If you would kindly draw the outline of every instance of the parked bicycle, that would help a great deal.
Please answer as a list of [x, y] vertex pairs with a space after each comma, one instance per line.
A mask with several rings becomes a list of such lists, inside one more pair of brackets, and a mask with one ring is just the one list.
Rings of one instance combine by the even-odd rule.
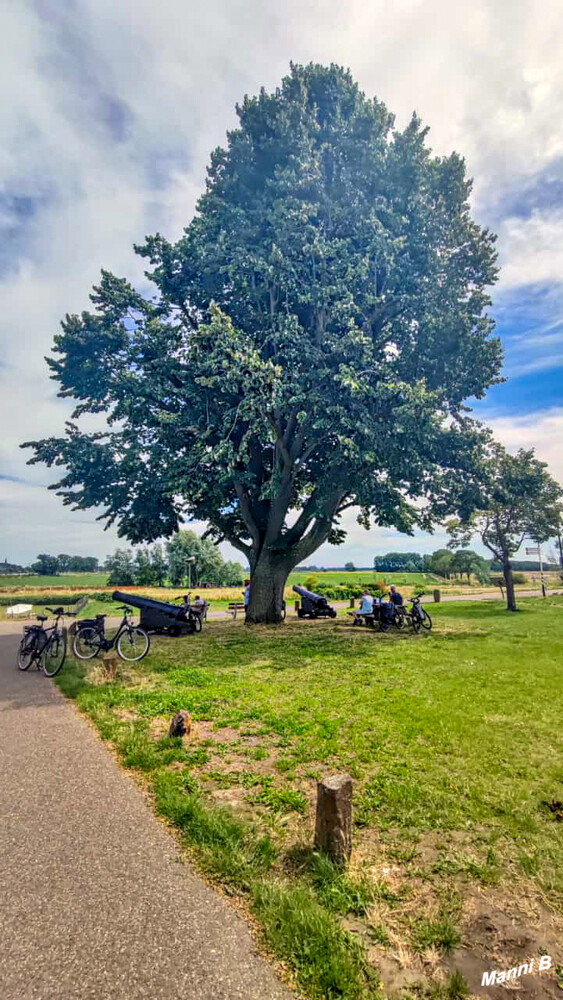
[[122, 659], [130, 662], [139, 661], [147, 655], [150, 647], [150, 638], [146, 631], [142, 628], [133, 624], [130, 617], [133, 613], [132, 609], [122, 604], [118, 609], [124, 612], [122, 620], [114, 636], [108, 640], [105, 633], [105, 621], [106, 615], [97, 615], [95, 619], [84, 620], [78, 623], [72, 646], [74, 655], [80, 660], [89, 660], [94, 658], [101, 652], [107, 652], [114, 648]]
[[411, 597], [411, 608], [407, 609], [405, 606], [401, 606], [397, 609], [402, 612], [404, 619], [409, 622], [415, 633], [419, 633], [423, 629], [430, 631], [432, 627], [432, 620], [430, 615], [422, 605], [421, 600], [421, 594]]
[[[65, 628], [60, 626], [60, 620], [65, 614], [65, 610], [61, 607], [54, 609], [46, 606], [47, 611], [51, 612], [55, 618], [54, 624], [49, 628], [44, 628], [44, 623], [48, 618], [47, 614], [35, 616], [40, 624], [24, 626], [24, 632], [18, 652], [17, 661], [18, 668], [23, 671], [27, 670], [33, 664], [48, 677], [54, 677], [61, 669], [66, 657], [67, 647], [67, 633]], [[66, 615], [70, 617], [75, 614], [67, 611]]]

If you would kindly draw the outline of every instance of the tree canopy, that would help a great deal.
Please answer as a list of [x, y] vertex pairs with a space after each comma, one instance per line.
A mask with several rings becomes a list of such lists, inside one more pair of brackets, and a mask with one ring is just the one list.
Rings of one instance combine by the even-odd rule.
[[520, 449], [516, 455], [511, 455], [499, 444], [491, 442], [473, 488], [479, 492], [479, 508], [460, 520], [451, 522], [449, 526], [453, 544], [460, 541], [466, 545], [473, 535], [477, 534], [483, 544], [502, 565], [507, 593], [507, 610], [516, 611], [516, 605], [513, 581], [512, 558], [527, 537], [540, 544], [555, 536], [561, 520], [563, 490], [547, 471], [547, 464], [538, 460], [532, 450]]
[[[348, 507], [360, 507], [362, 524], [392, 525], [403, 531], [429, 527], [447, 512], [454, 479], [473, 462], [480, 435], [463, 407], [467, 397], [480, 396], [499, 378], [501, 350], [486, 309], [490, 302], [486, 289], [496, 278], [494, 236], [472, 221], [469, 204], [470, 185], [461, 156], [434, 157], [427, 143], [427, 131], [416, 116], [400, 131], [384, 104], [363, 94], [347, 72], [336, 66], [293, 66], [279, 89], [247, 98], [237, 108], [239, 126], [228, 134], [227, 146], [213, 151], [205, 189], [191, 223], [175, 245], [156, 233], [135, 250], [148, 261], [152, 293], [145, 298], [126, 281], [105, 271], [92, 296], [94, 311], [66, 317], [48, 363], [62, 395], [78, 402], [64, 437], [34, 442], [34, 459], [66, 469], [55, 489], [75, 508], [102, 507], [105, 520], [134, 543], [171, 535], [185, 517], [207, 521], [214, 540], [226, 539], [243, 552], [250, 566], [251, 584], [247, 621], [278, 621], [286, 575], [325, 542], [343, 541], [339, 518]], [[107, 430], [87, 433], [78, 423], [83, 413], [106, 413]]]

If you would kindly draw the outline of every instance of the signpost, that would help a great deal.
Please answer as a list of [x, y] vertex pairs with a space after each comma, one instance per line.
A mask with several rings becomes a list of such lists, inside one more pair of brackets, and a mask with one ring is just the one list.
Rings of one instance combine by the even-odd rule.
[[544, 580], [543, 567], [542, 553], [541, 546], [538, 542], [538, 545], [534, 547], [526, 547], [525, 551], [527, 555], [538, 555], [539, 559], [540, 573], [541, 589], [542, 597], [546, 598], [546, 588]]

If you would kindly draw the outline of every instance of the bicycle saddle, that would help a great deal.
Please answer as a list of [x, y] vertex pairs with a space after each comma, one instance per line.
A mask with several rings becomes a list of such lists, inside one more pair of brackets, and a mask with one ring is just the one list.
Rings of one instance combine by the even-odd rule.
[[48, 616], [41, 615], [37, 615], [36, 617], [38, 621], [46, 621], [48, 617]]

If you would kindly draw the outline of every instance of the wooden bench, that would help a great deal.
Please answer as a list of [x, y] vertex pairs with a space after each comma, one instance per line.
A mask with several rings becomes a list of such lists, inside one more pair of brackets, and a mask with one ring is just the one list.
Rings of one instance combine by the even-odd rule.
[[245, 606], [244, 602], [231, 602], [228, 606], [228, 610], [231, 614], [235, 620], [239, 611], [245, 611]]

